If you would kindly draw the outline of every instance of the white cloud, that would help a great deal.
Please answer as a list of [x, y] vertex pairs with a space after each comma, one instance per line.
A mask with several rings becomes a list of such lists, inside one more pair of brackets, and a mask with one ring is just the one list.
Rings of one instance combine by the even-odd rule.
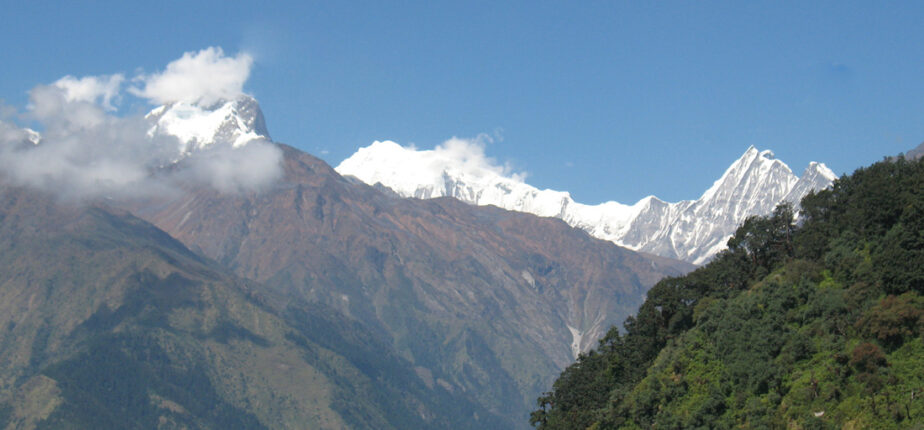
[[24, 145], [25, 143], [29, 141], [29, 133], [26, 129], [20, 128], [10, 123], [4, 121], [0, 118], [0, 142], [19, 142]]
[[527, 175], [525, 172], [515, 172], [509, 163], [500, 164], [493, 158], [486, 156], [485, 151], [486, 145], [494, 142], [494, 138], [486, 134], [480, 134], [474, 138], [463, 138], [453, 137], [436, 146], [432, 151], [433, 161], [444, 169], [457, 169], [471, 176], [478, 177], [493, 174], [508, 177], [516, 181], [524, 181]]
[[75, 101], [93, 103], [100, 103], [104, 109], [111, 111], [115, 109], [112, 104], [113, 99], [117, 100], [124, 77], [121, 73], [107, 76], [93, 76], [78, 78], [68, 75], [56, 81], [53, 85], [63, 90], [64, 98], [71, 103]]
[[[53, 85], [35, 87], [31, 92], [30, 110], [26, 115], [43, 126], [40, 144], [23, 141], [22, 136], [28, 137], [28, 131], [21, 128], [19, 133], [4, 133], [0, 138], [0, 169], [5, 179], [17, 184], [39, 188], [72, 199], [154, 192], [164, 186], [151, 177], [152, 169], [169, 161], [176, 144], [170, 140], [149, 138], [146, 133], [148, 125], [141, 117], [120, 118], [107, 114], [102, 106], [68, 95], [68, 89]], [[4, 128], [16, 128], [11, 124], [4, 124]], [[104, 98], [96, 98], [96, 102], [104, 102]]]
[[31, 90], [28, 117], [42, 123], [54, 133], [72, 133], [100, 126], [106, 119], [107, 115], [103, 108], [92, 100], [86, 101], [76, 97], [70, 97], [67, 89], [53, 84], [51, 85], [39, 85]]
[[229, 100], [243, 94], [243, 85], [248, 79], [253, 62], [253, 57], [246, 53], [239, 53], [233, 57], [227, 57], [221, 48], [211, 47], [195, 52], [187, 52], [180, 58], [169, 63], [163, 72], [138, 76], [134, 80], [143, 86], [128, 89], [132, 94], [145, 98], [155, 104], [166, 104], [179, 101], [209, 106], [221, 100]]
[[193, 152], [184, 162], [183, 167], [188, 169], [180, 173], [194, 181], [207, 184], [220, 192], [228, 194], [263, 190], [282, 177], [282, 153], [279, 148], [266, 141], [260, 140], [252, 140], [245, 145], [237, 147], [229, 145], [213, 145], [201, 151]]
[[476, 188], [493, 187], [498, 181], [511, 186], [522, 185], [527, 175], [523, 172], [517, 172], [507, 163], [502, 164], [485, 155], [485, 147], [494, 140], [489, 136], [483, 134], [473, 139], [453, 137], [429, 150], [419, 150], [412, 145], [404, 146], [392, 141], [377, 141], [365, 148], [361, 148], [351, 156], [340, 163], [335, 169], [340, 174], [353, 176], [369, 184], [383, 183], [404, 196], [431, 197], [455, 194], [459, 190], [447, 188], [447, 176], [451, 178], [462, 178], [465, 183]]
[[[175, 192], [183, 185], [190, 182], [212, 187], [223, 193], [258, 191], [267, 187], [282, 176], [282, 151], [267, 141], [254, 141], [239, 147], [233, 147], [233, 142], [219, 142], [200, 151], [182, 155], [177, 137], [148, 132], [153, 124], [140, 115], [121, 117], [112, 112], [112, 102], [119, 99], [123, 76], [117, 75], [82, 77], [65, 76], [51, 85], [39, 85], [30, 91], [30, 102], [24, 115], [6, 106], [0, 107], [0, 178], [15, 184], [38, 188], [72, 200], [92, 199], [102, 197], [130, 197]], [[211, 72], [219, 73], [226, 67], [241, 72], [234, 64], [245, 64], [243, 76], [224, 79], [216, 75], [212, 79], [219, 82], [241, 81], [233, 85], [213, 86], [199, 91], [198, 101], [209, 101], [218, 94], [239, 92], [250, 66], [250, 57], [224, 58], [221, 49], [210, 48], [195, 54], [188, 53], [170, 64], [164, 73], [151, 79], [153, 92], [161, 91], [169, 82], [176, 82], [177, 71], [186, 70], [189, 62], [212, 65]], [[10, 118], [24, 118], [39, 125], [42, 140], [35, 145], [35, 132], [18, 126]]]

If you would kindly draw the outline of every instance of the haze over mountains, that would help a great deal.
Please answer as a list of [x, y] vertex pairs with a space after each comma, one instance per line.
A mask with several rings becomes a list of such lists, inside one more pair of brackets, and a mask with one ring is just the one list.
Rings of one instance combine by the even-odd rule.
[[507, 209], [558, 218], [597, 237], [633, 249], [701, 265], [725, 247], [725, 243], [738, 225], [751, 215], [766, 215], [778, 204], [785, 201], [795, 204], [807, 193], [828, 187], [836, 176], [824, 164], [813, 162], [798, 177], [769, 150], [760, 151], [752, 146], [698, 199], [669, 203], [651, 195], [630, 206], [612, 201], [596, 205], [576, 203], [567, 192], [537, 189], [526, 183], [523, 177], [485, 157], [483, 143], [454, 138], [431, 150], [418, 150], [389, 141], [379, 141], [359, 150], [336, 167], [339, 173], [355, 177], [371, 185], [381, 184], [406, 197], [427, 198], [450, 196], [475, 205], [493, 205]]

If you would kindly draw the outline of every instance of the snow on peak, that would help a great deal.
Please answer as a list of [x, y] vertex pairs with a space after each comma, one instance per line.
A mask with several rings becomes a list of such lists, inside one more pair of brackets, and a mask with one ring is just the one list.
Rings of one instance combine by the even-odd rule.
[[790, 190], [784, 200], [794, 205], [798, 205], [802, 198], [810, 192], [828, 187], [838, 177], [827, 166], [822, 163], [816, 162], [810, 162], [806, 169], [803, 171], [802, 175]]
[[362, 148], [335, 168], [340, 174], [353, 176], [371, 185], [379, 183], [392, 189], [402, 196], [420, 198], [452, 197], [477, 205], [494, 205], [512, 210], [527, 212], [550, 217], [564, 217], [563, 208], [574, 203], [569, 193], [550, 190], [540, 190], [525, 183], [525, 174], [515, 172], [508, 166], [500, 165], [484, 154], [484, 141], [453, 138], [431, 150], [418, 150], [412, 146], [404, 147], [392, 141], [377, 141], [368, 147]]
[[215, 144], [229, 144], [234, 147], [240, 147], [253, 140], [270, 140], [263, 115], [256, 100], [249, 96], [243, 95], [232, 100], [220, 101], [207, 107], [193, 102], [180, 101], [160, 106], [150, 111], [145, 117], [154, 124], [148, 133], [150, 137], [158, 134], [173, 136], [179, 140], [179, 151], [183, 154]]
[[411, 146], [405, 147], [391, 141], [376, 142], [358, 151], [335, 168], [340, 174], [353, 176], [371, 185], [381, 184], [406, 197], [429, 198], [448, 196], [476, 205], [494, 205], [511, 210], [558, 218], [599, 238], [633, 249], [699, 264], [704, 263], [721, 250], [738, 225], [750, 215], [767, 215], [782, 201], [798, 202], [808, 192], [829, 186], [836, 176], [821, 163], [811, 163], [801, 178], [795, 176], [786, 164], [775, 158], [772, 151], [749, 147], [699, 199], [668, 203], [651, 195], [630, 206], [613, 201], [595, 205], [576, 203], [567, 192], [537, 189], [526, 183], [524, 174], [515, 173], [484, 155], [484, 143], [454, 138], [431, 150], [419, 150]]
[[829, 168], [823, 163], [816, 162], [812, 161], [806, 170], [807, 172], [810, 170], [827, 179], [830, 181], [837, 179], [837, 175]]
[[[378, 183], [386, 184], [400, 193], [423, 198], [429, 198], [452, 195], [453, 191], [445, 182], [445, 176], [463, 177], [470, 181], [482, 184], [489, 183], [495, 179], [508, 177], [515, 182], [520, 176], [493, 164], [492, 160], [486, 158], [480, 144], [467, 142], [460, 139], [452, 139], [431, 150], [417, 150], [413, 147], [404, 147], [392, 141], [377, 141], [365, 148], [361, 148], [351, 157], [343, 161], [338, 168], [344, 170], [366, 182], [373, 184]], [[362, 167], [376, 165], [376, 169], [366, 169]]]
[[728, 192], [736, 190], [749, 189], [767, 182], [786, 182], [777, 184], [777, 188], [783, 188], [788, 189], [796, 179], [787, 165], [781, 161], [775, 159], [772, 150], [758, 151], [754, 146], [750, 146], [740, 158], [731, 164], [722, 176], [701, 196], [699, 200], [710, 200], [723, 197], [719, 195], [724, 191]]

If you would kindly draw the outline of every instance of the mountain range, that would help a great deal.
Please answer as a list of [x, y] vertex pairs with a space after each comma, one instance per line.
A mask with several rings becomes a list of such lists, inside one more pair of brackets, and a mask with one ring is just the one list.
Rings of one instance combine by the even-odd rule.
[[524, 414], [533, 396], [580, 352], [590, 348], [608, 327], [628, 317], [651, 285], [664, 276], [684, 273], [692, 267], [676, 261], [638, 254], [592, 238], [558, 220], [496, 209], [471, 206], [453, 199], [407, 200], [343, 178], [321, 160], [283, 145], [285, 176], [269, 191], [228, 197], [207, 188], [195, 188], [174, 199], [136, 202], [126, 206], [199, 253], [232, 269], [238, 275], [261, 283], [287, 297], [325, 304], [358, 321], [412, 362], [422, 378], [453, 392], [467, 393], [495, 413], [508, 418]]
[[317, 158], [281, 143], [271, 143], [257, 102], [247, 97], [206, 106], [177, 103], [156, 108], [147, 117], [149, 138], [175, 137], [177, 157], [157, 172], [182, 171], [218, 145], [242, 152], [255, 140], [279, 152], [281, 177], [261, 189], [221, 189], [200, 181], [179, 182], [177, 191], [76, 201], [0, 178], [0, 256], [7, 280], [0, 285], [3, 363], [0, 385], [0, 428], [120, 428], [133, 421], [138, 428], [525, 428], [534, 399], [575, 356], [591, 347], [608, 328], [631, 315], [657, 280], [689, 272], [691, 264], [629, 250], [592, 237], [557, 219], [468, 204], [455, 199], [409, 199], [343, 176]]
[[379, 141], [359, 150], [336, 167], [338, 172], [372, 185], [380, 184], [403, 196], [423, 199], [448, 196], [476, 205], [492, 205], [511, 210], [558, 218], [597, 237], [631, 249], [702, 265], [724, 248], [737, 226], [749, 216], [768, 214], [781, 202], [798, 203], [805, 194], [828, 187], [836, 177], [824, 164], [813, 162], [798, 177], [769, 150], [759, 151], [751, 145], [699, 199], [670, 203], [649, 195], [631, 206], [612, 201], [596, 205], [576, 203], [567, 192], [538, 189], [526, 183], [520, 175], [512, 174], [499, 167], [468, 160], [471, 148], [460, 150], [459, 145], [470, 145], [455, 138], [433, 150], [418, 150], [389, 141]]

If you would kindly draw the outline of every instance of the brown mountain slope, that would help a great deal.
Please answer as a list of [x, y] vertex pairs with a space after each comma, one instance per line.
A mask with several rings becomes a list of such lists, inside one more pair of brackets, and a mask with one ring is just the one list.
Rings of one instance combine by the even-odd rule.
[[242, 196], [224, 196], [205, 189], [189, 190], [189, 194], [168, 201], [137, 203], [132, 210], [192, 248], [234, 269], [236, 273], [275, 288], [290, 296], [321, 302], [337, 308], [371, 328], [417, 366], [417, 372], [426, 382], [474, 394], [487, 407], [522, 423], [535, 397], [573, 357], [573, 350], [589, 347], [611, 324], [619, 323], [639, 306], [646, 290], [663, 276], [680, 274], [692, 267], [684, 263], [636, 253], [596, 239], [559, 221], [487, 207], [473, 207], [452, 199], [427, 200], [403, 199], [341, 177], [322, 161], [283, 144], [286, 177], [270, 191]]
[[509, 427], [464, 396], [454, 395], [440, 386], [429, 387], [415, 372], [410, 363], [392, 353], [389, 346], [355, 322], [320, 304], [287, 303], [261, 286], [229, 274], [219, 265], [195, 254], [161, 230], [129, 214], [102, 207], [67, 206], [37, 192], [0, 186], [0, 428], [14, 429], [47, 428], [332, 428], [504, 428]]

